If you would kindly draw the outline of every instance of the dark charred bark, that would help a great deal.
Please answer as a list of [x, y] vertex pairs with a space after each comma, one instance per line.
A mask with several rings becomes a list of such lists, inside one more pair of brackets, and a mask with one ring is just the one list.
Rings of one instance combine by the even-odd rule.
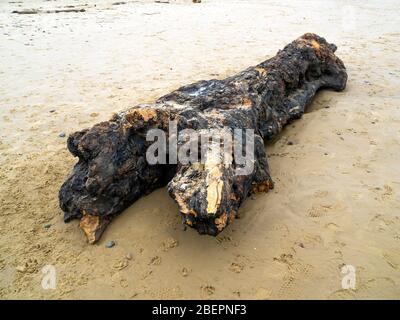
[[[199, 233], [217, 235], [234, 219], [241, 203], [252, 192], [266, 192], [273, 186], [268, 167], [263, 140], [272, 138], [289, 122], [301, 117], [306, 107], [319, 89], [328, 88], [339, 91], [345, 88], [347, 76], [343, 62], [333, 54], [337, 47], [314, 34], [306, 34], [287, 46], [274, 57], [227, 79], [202, 81], [186, 86], [160, 98], [154, 104], [140, 105], [115, 115], [110, 121], [100, 123], [88, 129], [74, 133], [68, 139], [68, 147], [71, 153], [80, 159], [61, 188], [59, 195], [61, 208], [65, 213], [64, 218], [66, 222], [75, 218], [81, 219], [81, 226], [91, 243], [95, 242], [111, 219], [139, 198], [168, 183], [168, 191], [178, 204], [184, 223], [197, 229]], [[161, 129], [168, 134], [168, 126], [171, 120], [176, 121], [179, 130], [191, 128], [200, 131], [210, 129], [232, 132], [235, 128], [255, 130], [253, 171], [240, 175], [234, 173], [241, 166], [234, 161], [228, 165], [213, 160], [223, 155], [205, 151], [205, 163], [195, 163], [171, 165], [160, 164], [150, 165], [146, 160], [146, 151], [151, 142], [146, 142], [146, 134], [149, 129]]]

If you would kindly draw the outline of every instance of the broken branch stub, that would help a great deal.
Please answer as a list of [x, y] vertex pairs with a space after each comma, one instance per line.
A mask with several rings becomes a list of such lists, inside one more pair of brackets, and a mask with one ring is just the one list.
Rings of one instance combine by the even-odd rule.
[[[62, 186], [59, 195], [60, 203], [66, 222], [76, 218], [81, 220], [80, 225], [91, 243], [97, 241], [107, 224], [118, 214], [140, 197], [168, 184], [168, 191], [179, 207], [184, 223], [196, 229], [202, 234], [217, 235], [234, 219], [243, 200], [252, 192], [265, 192], [273, 187], [264, 147], [264, 140], [273, 138], [287, 123], [301, 117], [306, 107], [319, 89], [328, 88], [339, 91], [346, 87], [347, 75], [343, 62], [334, 55], [336, 47], [317, 35], [308, 33], [289, 44], [274, 57], [224, 80], [201, 81], [180, 88], [160, 98], [152, 104], [140, 105], [114, 115], [111, 120], [97, 124], [91, 128], [71, 134], [68, 139], [68, 150], [80, 159]], [[234, 135], [237, 129], [250, 130], [253, 134], [251, 143], [253, 150], [250, 166], [240, 172], [242, 165], [235, 158], [234, 150], [225, 143], [222, 153], [218, 147], [219, 143], [215, 141], [204, 150], [198, 150], [205, 161], [192, 161], [188, 163], [150, 164], [146, 158], [146, 152], [152, 143], [145, 139], [150, 129], [158, 129], [165, 133], [168, 141], [174, 138], [170, 131], [171, 122], [175, 123], [178, 131], [192, 129], [199, 133], [211, 131]], [[250, 136], [243, 132], [241, 137], [245, 147], [249, 144]], [[224, 162], [222, 158], [229, 155], [233, 161]], [[185, 144], [178, 141], [178, 154]]]

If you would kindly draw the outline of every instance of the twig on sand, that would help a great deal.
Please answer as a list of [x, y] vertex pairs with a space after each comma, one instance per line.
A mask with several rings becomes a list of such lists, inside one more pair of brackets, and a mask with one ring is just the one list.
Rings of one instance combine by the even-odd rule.
[[85, 12], [86, 10], [82, 8], [80, 9], [75, 9], [67, 8], [69, 9], [65, 9], [47, 10], [32, 9], [16, 10], [12, 11], [13, 14], [30, 14], [49, 13], [72, 13], [72, 12], [76, 13]]
[[45, 11], [45, 13], [60, 13], [67, 12], [65, 13], [72, 12], [85, 12], [86, 10], [82, 8], [83, 9], [65, 9], [49, 10]]
[[21, 11], [16, 10], [12, 11], [12, 13], [17, 14], [38, 14], [39, 12], [39, 10], [33, 9], [25, 9], [23, 10], [19, 10]]

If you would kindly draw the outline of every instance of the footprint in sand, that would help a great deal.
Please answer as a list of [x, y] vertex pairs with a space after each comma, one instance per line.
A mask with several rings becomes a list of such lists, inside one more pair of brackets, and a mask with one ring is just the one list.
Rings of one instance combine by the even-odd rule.
[[398, 224], [399, 220], [398, 217], [393, 218], [385, 216], [381, 214], [376, 214], [370, 221], [368, 226], [374, 230], [381, 232], [387, 231], [388, 229], [394, 231], [398, 230]]
[[400, 256], [399, 254], [391, 253], [384, 253], [383, 256], [384, 260], [389, 264], [389, 266], [396, 270], [400, 269], [399, 268], [400, 262]]
[[289, 274], [293, 274], [301, 273], [303, 276], [309, 273], [312, 268], [312, 266], [308, 264], [303, 263], [300, 259], [295, 258], [294, 254], [288, 253], [283, 253], [278, 257], [273, 258], [273, 261], [275, 261], [283, 264], [286, 265]]
[[205, 284], [207, 285], [202, 285], [201, 288], [202, 294], [206, 296], [210, 296], [214, 294], [215, 292], [215, 287], [214, 287], [211, 285]]
[[324, 205], [323, 205], [317, 204], [319, 205], [313, 205], [308, 211], [308, 216], [314, 218], [321, 217], [327, 215], [332, 208], [333, 206], [328, 204]]
[[235, 273], [241, 273], [243, 271], [244, 267], [244, 265], [240, 263], [233, 262], [233, 264], [232, 262], [229, 268], [229, 270]]
[[299, 240], [294, 243], [301, 246], [299, 247], [308, 248], [314, 248], [323, 243], [322, 237], [319, 235], [313, 234], [309, 233], [311, 234], [306, 234], [299, 239]]
[[325, 190], [318, 190], [314, 192], [314, 197], [319, 198], [324, 198], [328, 196], [329, 192]]
[[328, 299], [339, 300], [344, 300], [355, 299], [355, 291], [350, 289], [344, 290], [346, 289], [342, 289], [335, 291], [328, 295]]
[[393, 189], [390, 185], [386, 184], [383, 187], [383, 193], [381, 194], [381, 198], [382, 200], [386, 200], [391, 198], [393, 194]]
[[336, 232], [340, 230], [340, 227], [336, 224], [332, 222], [328, 222], [330, 223], [325, 224], [324, 228], [325, 226], [325, 228]]
[[258, 288], [255, 294], [255, 299], [262, 300], [266, 300], [270, 299], [272, 294], [271, 290], [261, 287], [259, 288]]

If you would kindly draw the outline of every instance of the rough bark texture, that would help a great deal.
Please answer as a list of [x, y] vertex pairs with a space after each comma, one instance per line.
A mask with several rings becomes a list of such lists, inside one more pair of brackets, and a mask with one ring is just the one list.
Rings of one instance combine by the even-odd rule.
[[[95, 242], [111, 219], [140, 197], [151, 192], [156, 188], [168, 184], [168, 191], [177, 203], [185, 224], [195, 228], [202, 234], [218, 235], [235, 217], [242, 201], [252, 192], [268, 191], [273, 185], [269, 172], [263, 141], [279, 133], [285, 124], [301, 117], [307, 105], [319, 89], [328, 88], [339, 91], [345, 88], [347, 76], [343, 62], [333, 54], [337, 47], [314, 34], [305, 34], [287, 46], [274, 57], [227, 79], [202, 81], [186, 86], [160, 98], [152, 104], [140, 105], [115, 115], [110, 121], [100, 123], [88, 129], [74, 133], [68, 139], [68, 147], [71, 153], [80, 159], [61, 188], [59, 195], [61, 208], [65, 213], [65, 222], [75, 218], [81, 219], [80, 225], [91, 243]], [[170, 165], [149, 165], [146, 159], [146, 151], [151, 142], [146, 142], [146, 134], [149, 129], [159, 128], [167, 133], [170, 120], [175, 120], [179, 130], [186, 129], [204, 130], [213, 129], [232, 131], [236, 128], [255, 130], [255, 159], [253, 172], [243, 175], [234, 174], [239, 165], [233, 161], [229, 166], [214, 160], [222, 156], [206, 150], [205, 163], [197, 163]]]

